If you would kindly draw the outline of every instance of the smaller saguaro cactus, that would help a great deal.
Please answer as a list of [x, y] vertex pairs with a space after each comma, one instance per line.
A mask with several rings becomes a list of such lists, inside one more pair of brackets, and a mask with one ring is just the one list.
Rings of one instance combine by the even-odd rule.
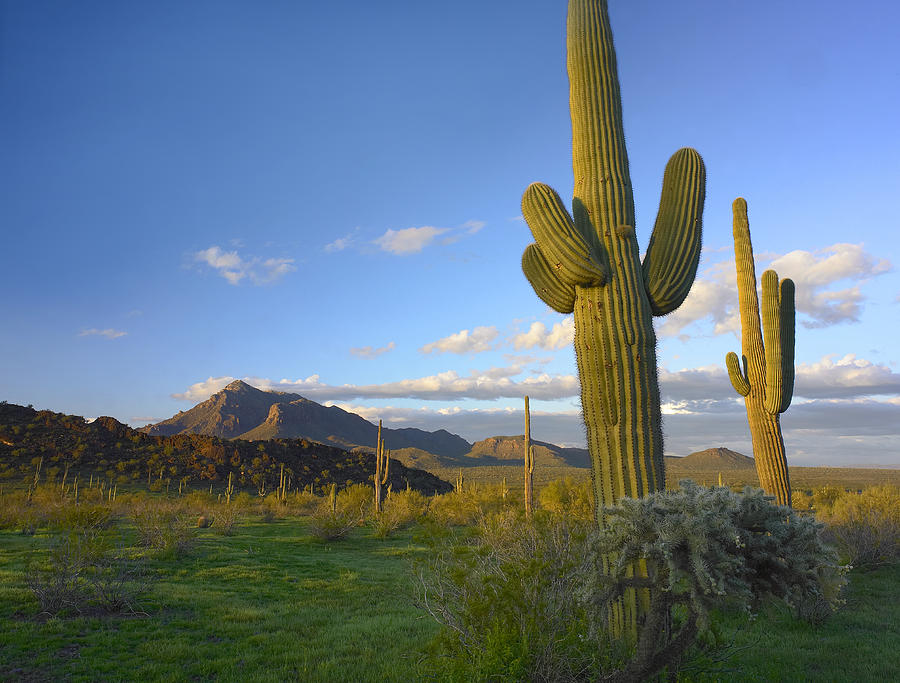
[[529, 397], [525, 395], [525, 426], [524, 445], [525, 459], [524, 463], [525, 473], [525, 478], [524, 499], [526, 518], [531, 519], [533, 512], [533, 483], [534, 461], [534, 449], [531, 443]]
[[233, 478], [233, 473], [229, 472], [227, 485], [225, 491], [226, 500], [226, 504], [230, 504], [232, 495], [234, 491]]
[[336, 485], [337, 483], [332, 483], [330, 490], [329, 499], [330, 507], [332, 515], [335, 515], [337, 511]]
[[778, 504], [790, 506], [791, 501], [788, 469], [779, 417], [791, 404], [794, 380], [795, 312], [795, 290], [793, 281], [787, 278], [780, 280], [775, 270], [766, 270], [762, 276], [762, 306], [758, 300], [754, 261], [746, 203], [742, 197], [733, 202], [733, 228], [737, 281], [742, 332], [742, 359], [733, 352], [727, 353], [726, 364], [730, 380], [737, 393], [744, 397], [753, 446], [754, 459], [762, 490], [775, 496]]
[[374, 480], [374, 494], [375, 510], [378, 514], [383, 511], [382, 488], [387, 482], [389, 473], [390, 451], [385, 448], [382, 436], [382, 421], [379, 420], [376, 448], [376, 468]]

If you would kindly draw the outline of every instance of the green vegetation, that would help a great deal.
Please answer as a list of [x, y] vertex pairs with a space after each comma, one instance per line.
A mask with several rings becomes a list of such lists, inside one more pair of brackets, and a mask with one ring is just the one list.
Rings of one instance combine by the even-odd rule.
[[725, 357], [730, 380], [736, 391], [744, 397], [753, 445], [754, 457], [762, 489], [774, 495], [778, 504], [791, 505], [789, 474], [779, 416], [789, 408], [793, 392], [795, 322], [794, 283], [789, 279], [780, 280], [774, 270], [764, 271], [762, 278], [762, 308], [758, 300], [755, 267], [745, 200], [740, 197], [733, 202], [733, 231], [742, 333], [742, 358], [731, 352]]
[[[537, 495], [533, 526], [523, 519], [522, 493], [483, 483], [430, 499], [414, 491], [391, 492], [376, 516], [370, 484], [354, 486], [328, 496], [289, 494], [283, 502], [274, 492], [264, 498], [238, 492], [229, 505], [202, 491], [175, 497], [122, 492], [111, 502], [89, 487], [80, 492], [78, 504], [57, 485], [41, 484], [28, 502], [25, 489], [0, 493], [0, 680], [277, 680], [343, 681], [470, 680], [444, 656], [448, 635], [417, 606], [415, 568], [433, 563], [441, 544], [469, 543], [475, 528], [490, 530], [491, 547], [540, 548], [512, 579], [529, 582], [533, 593], [510, 597], [514, 585], [507, 586], [502, 601], [471, 593], [472, 599], [502, 616], [517, 608], [541, 621], [540, 604], [562, 591], [540, 567], [585, 567], [592, 553], [580, 550], [595, 528], [589, 480], [548, 483]], [[710, 627], [683, 660], [679, 681], [742, 680], [888, 680], [900, 664], [896, 647], [900, 609], [896, 600], [899, 490], [888, 486], [859, 494], [832, 487], [815, 492], [809, 502], [827, 518], [861, 527], [877, 518], [879, 529], [893, 532], [892, 554], [869, 571], [851, 570], [842, 608], [823, 622], [814, 604], [800, 621], [787, 607], [763, 600], [753, 621], [729, 608], [710, 612]], [[516, 666], [531, 657], [537, 641], [516, 639], [514, 631], [498, 629], [478, 659], [487, 669], [507, 672], [515, 681]], [[598, 662], [604, 635], [580, 630], [587, 615], [582, 605], [561, 627], [559, 645]], [[353, 514], [356, 518], [339, 541], [325, 541], [315, 533], [316, 517], [324, 511]], [[564, 519], [573, 542], [540, 531], [557, 526]], [[196, 525], [201, 515], [211, 522], [205, 529]], [[658, 519], [679, 517], [669, 509]], [[643, 509], [631, 521], [648, 518]]]
[[687, 296], [695, 276], [700, 253], [702, 212], [705, 195], [705, 168], [697, 151], [685, 148], [676, 152], [666, 166], [658, 215], [643, 263], [635, 232], [634, 204], [628, 165], [615, 53], [606, 0], [573, 0], [569, 3], [567, 45], [573, 146], [574, 196], [571, 216], [554, 189], [536, 182], [525, 191], [521, 208], [535, 240], [523, 253], [522, 269], [538, 297], [558, 312], [575, 315], [575, 346], [598, 511], [625, 496], [639, 497], [664, 488], [665, 476], [653, 317], [673, 312]]

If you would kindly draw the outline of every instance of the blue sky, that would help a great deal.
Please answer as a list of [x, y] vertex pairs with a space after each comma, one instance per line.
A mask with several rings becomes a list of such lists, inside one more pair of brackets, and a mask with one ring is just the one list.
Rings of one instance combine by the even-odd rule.
[[[534, 438], [583, 445], [570, 320], [540, 303], [520, 271], [520, 255], [531, 239], [518, 209], [521, 193], [536, 180], [572, 197], [564, 2], [493, 0], [489, 2], [79, 2], [0, 0], [0, 288], [0, 399], [86, 416], [111, 415], [134, 426], [169, 417], [237, 378], [340, 405], [395, 426], [446, 428], [471, 440], [522, 431], [522, 395], [531, 394]], [[726, 351], [737, 350], [730, 202], [747, 197], [758, 271], [771, 264], [798, 284], [797, 387], [793, 405], [782, 418], [789, 460], [794, 465], [900, 464], [900, 207], [900, 71], [899, 6], [885, 1], [760, 3], [697, 0], [675, 3], [612, 0], [611, 4], [640, 242], [645, 247], [654, 220], [664, 163], [679, 146], [696, 147], [709, 171], [699, 280], [681, 310], [657, 323], [667, 452], [680, 455], [719, 444], [751, 453], [744, 409], [723, 372]]]

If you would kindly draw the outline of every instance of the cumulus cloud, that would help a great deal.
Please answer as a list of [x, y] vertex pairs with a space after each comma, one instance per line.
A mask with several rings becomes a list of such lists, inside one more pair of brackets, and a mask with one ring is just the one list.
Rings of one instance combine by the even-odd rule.
[[841, 398], [900, 394], [900, 375], [884, 364], [876, 364], [865, 359], [857, 358], [855, 354], [848, 354], [840, 358], [835, 355], [829, 355], [814, 363], [802, 363], [796, 367], [795, 394], [810, 398]]
[[389, 229], [373, 242], [383, 250], [394, 254], [403, 255], [420, 252], [440, 235], [448, 232], [450, 229], [429, 226], [414, 227], [398, 230]]
[[424, 345], [419, 350], [422, 354], [441, 353], [449, 353], [460, 354], [485, 352], [491, 349], [491, 342], [498, 336], [498, 329], [493, 326], [480, 326], [471, 330], [465, 329], [433, 342]]
[[391, 341], [385, 347], [373, 348], [372, 346], [356, 347], [350, 349], [350, 353], [355, 356], [362, 358], [371, 359], [382, 355], [394, 349], [396, 345], [395, 342]]
[[[796, 250], [784, 255], [757, 255], [757, 280], [766, 268], [775, 269], [781, 278], [789, 277], [796, 283], [796, 309], [801, 316], [800, 323], [808, 328], [822, 328], [845, 322], [858, 322], [864, 300], [860, 284], [892, 269], [891, 263], [885, 259], [877, 259], [865, 251], [862, 244], [838, 243], [813, 252]], [[657, 333], [661, 336], [677, 336], [691, 324], [711, 319], [714, 335], [740, 331], [740, 316], [737, 302], [734, 260], [713, 264], [695, 282], [688, 297], [679, 309], [658, 322]], [[855, 281], [853, 285], [843, 287], [839, 284]]]
[[574, 316], [568, 316], [560, 322], [554, 324], [548, 332], [545, 324], [541, 322], [533, 322], [527, 332], [514, 335], [511, 341], [516, 350], [533, 348], [537, 347], [547, 350], [555, 350], [567, 347], [573, 343], [575, 334]]
[[205, 264], [214, 270], [231, 284], [236, 286], [245, 279], [255, 285], [267, 284], [295, 270], [294, 259], [282, 258], [271, 258], [263, 260], [259, 257], [244, 258], [239, 255], [237, 251], [225, 251], [220, 247], [215, 245], [207, 249], [199, 251], [194, 254], [194, 261]]
[[87, 329], [83, 329], [77, 336], [100, 336], [105, 337], [108, 339], [116, 339], [127, 335], [127, 332], [109, 328], [104, 329], [92, 328]]
[[[466, 376], [452, 370], [433, 375], [378, 384], [360, 385], [347, 384], [333, 385], [322, 383], [318, 374], [296, 380], [282, 379], [276, 382], [269, 379], [250, 377], [241, 378], [247, 383], [260, 389], [296, 393], [317, 401], [344, 401], [361, 398], [406, 398], [426, 400], [460, 400], [464, 399], [493, 400], [501, 398], [520, 398], [528, 395], [537, 400], [551, 400], [578, 395], [579, 391], [578, 379], [571, 375], [534, 374], [516, 382], [510, 378], [523, 373], [524, 367], [494, 367], [484, 370], [473, 370]], [[236, 378], [225, 376], [210, 378], [192, 385], [184, 392], [173, 394], [174, 398], [181, 400], [202, 401], [223, 388]]]
[[808, 328], [824, 327], [845, 321], [854, 322], [858, 321], [863, 296], [858, 285], [842, 289], [831, 289], [834, 283], [845, 280], [864, 281], [889, 271], [892, 265], [885, 259], [877, 259], [864, 251], [862, 244], [838, 243], [814, 252], [796, 250], [775, 259], [769, 266], [777, 271], [780, 277], [789, 277], [795, 281], [797, 296], [797, 309], [811, 318], [803, 323]]
[[325, 245], [324, 250], [327, 252], [331, 253], [344, 250], [353, 245], [355, 241], [352, 233], [343, 237], [337, 239], [330, 243]]

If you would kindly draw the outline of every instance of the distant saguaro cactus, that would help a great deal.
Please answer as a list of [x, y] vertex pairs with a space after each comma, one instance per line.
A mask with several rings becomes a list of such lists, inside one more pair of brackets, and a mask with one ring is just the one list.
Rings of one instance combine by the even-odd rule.
[[659, 210], [643, 263], [635, 233], [634, 204], [627, 157], [615, 53], [606, 0], [570, 0], [568, 11], [567, 51], [573, 142], [574, 199], [571, 217], [555, 190], [537, 182], [526, 189], [521, 208], [536, 242], [528, 246], [523, 254], [522, 269], [538, 297], [559, 313], [574, 313], [576, 351], [598, 519], [603, 509], [625, 496], [639, 497], [664, 488], [665, 478], [653, 316], [665, 315], [675, 310], [687, 296], [696, 273], [701, 247], [702, 213], [705, 196], [705, 166], [694, 149], [682, 148], [671, 157], [665, 169]]
[[744, 397], [751, 434], [755, 464], [762, 489], [775, 496], [779, 505], [791, 505], [791, 494], [787, 462], [779, 415], [787, 410], [792, 398], [794, 379], [795, 312], [795, 290], [793, 281], [786, 278], [780, 281], [775, 270], [766, 270], [762, 276], [762, 308], [758, 300], [755, 269], [746, 202], [742, 197], [733, 201], [733, 232], [735, 247], [735, 260], [742, 332], [742, 360], [732, 351], [726, 355], [726, 364], [730, 380], [736, 391]]
[[525, 473], [524, 498], [526, 518], [531, 519], [533, 512], [533, 483], [534, 461], [534, 448], [531, 443], [529, 397], [525, 395], [525, 422], [524, 451], [525, 459], [524, 463]]
[[390, 451], [384, 448], [384, 441], [382, 437], [382, 421], [379, 420], [376, 448], [376, 469], [374, 479], [374, 497], [375, 511], [378, 513], [382, 512], [383, 507], [382, 490], [382, 486], [387, 483], [390, 458]]

